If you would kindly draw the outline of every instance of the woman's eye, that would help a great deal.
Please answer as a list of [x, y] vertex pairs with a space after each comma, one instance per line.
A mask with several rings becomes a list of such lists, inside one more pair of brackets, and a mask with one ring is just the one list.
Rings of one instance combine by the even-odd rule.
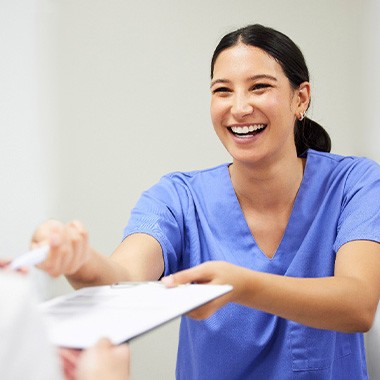
[[256, 89], [257, 91], [261, 90], [271, 87], [270, 84], [264, 83], [258, 83], [253, 86], [252, 86], [251, 90], [255, 91]]
[[216, 88], [212, 90], [212, 92], [213, 94], [218, 93], [226, 93], [231, 92], [229, 88], [225, 87], [218, 87], [220, 88]]

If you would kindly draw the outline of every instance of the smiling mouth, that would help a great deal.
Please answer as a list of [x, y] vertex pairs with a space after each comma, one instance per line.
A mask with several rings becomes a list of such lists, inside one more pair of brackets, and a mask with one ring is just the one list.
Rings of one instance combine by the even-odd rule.
[[230, 132], [234, 135], [238, 137], [248, 137], [256, 135], [264, 131], [267, 126], [266, 124], [251, 124], [253, 125], [237, 126], [233, 126], [228, 128]]

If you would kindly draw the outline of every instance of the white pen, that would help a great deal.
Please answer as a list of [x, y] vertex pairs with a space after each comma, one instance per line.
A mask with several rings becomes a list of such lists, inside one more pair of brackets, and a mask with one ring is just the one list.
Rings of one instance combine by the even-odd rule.
[[50, 249], [49, 245], [44, 245], [31, 250], [19, 256], [12, 260], [8, 267], [10, 269], [15, 270], [19, 269], [23, 267], [30, 267], [40, 263], [44, 261], [47, 257]]

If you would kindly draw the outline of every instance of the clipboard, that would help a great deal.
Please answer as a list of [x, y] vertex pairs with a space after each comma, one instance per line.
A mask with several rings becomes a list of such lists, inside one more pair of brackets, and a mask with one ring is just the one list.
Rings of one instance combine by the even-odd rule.
[[131, 340], [200, 306], [231, 291], [232, 285], [213, 285], [191, 284], [168, 288], [160, 282], [144, 282], [140, 283], [119, 283], [112, 285], [83, 288], [63, 296], [54, 298], [39, 305], [46, 325], [49, 339], [54, 346], [82, 349], [95, 344], [101, 336], [109, 338], [113, 344], [120, 344]]

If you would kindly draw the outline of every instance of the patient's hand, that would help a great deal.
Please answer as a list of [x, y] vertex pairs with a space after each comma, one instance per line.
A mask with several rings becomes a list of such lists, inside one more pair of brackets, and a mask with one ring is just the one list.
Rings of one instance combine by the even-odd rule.
[[9, 265], [10, 261], [11, 260], [1, 259], [0, 260], [0, 268], [5, 268]]
[[108, 339], [102, 338], [93, 346], [85, 350], [61, 348], [59, 350], [61, 362], [66, 380], [129, 380], [130, 355], [129, 348], [126, 344], [117, 346], [113, 345]]
[[[11, 260], [9, 259], [0, 259], [0, 269], [8, 270], [11, 271], [8, 267], [11, 262]], [[26, 268], [22, 268], [12, 271], [15, 272], [19, 273], [24, 274], [28, 273], [28, 269]]]
[[89, 244], [88, 233], [86, 229], [82, 223], [78, 221], [72, 221], [66, 224], [56, 220], [48, 220], [37, 228], [32, 237], [31, 246], [34, 248], [39, 246], [48, 244], [50, 247], [48, 258], [43, 262], [36, 266], [54, 277], [61, 275], [71, 275], [77, 272], [91, 257], [91, 248]]
[[117, 346], [113, 345], [108, 339], [103, 338], [98, 341], [95, 346], [91, 347], [83, 352], [79, 360], [77, 370], [77, 380], [129, 380], [129, 362], [130, 358], [129, 347], [125, 344]]
[[60, 348], [59, 353], [61, 364], [62, 369], [66, 380], [76, 380], [76, 372], [79, 359], [82, 353], [82, 350], [65, 348]]

